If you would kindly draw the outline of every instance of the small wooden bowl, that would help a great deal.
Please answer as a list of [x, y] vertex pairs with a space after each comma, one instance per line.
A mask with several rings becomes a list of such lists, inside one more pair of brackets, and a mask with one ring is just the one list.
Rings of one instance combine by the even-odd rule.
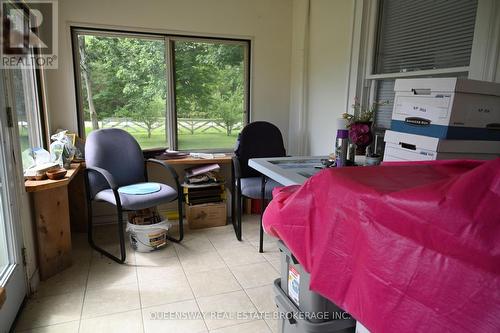
[[52, 180], [59, 180], [64, 178], [67, 172], [68, 171], [60, 167], [60, 169], [48, 171], [46, 173], [47, 177]]
[[33, 179], [39, 181], [39, 180], [43, 180], [47, 179], [48, 176], [46, 174], [42, 174], [40, 175], [34, 176]]

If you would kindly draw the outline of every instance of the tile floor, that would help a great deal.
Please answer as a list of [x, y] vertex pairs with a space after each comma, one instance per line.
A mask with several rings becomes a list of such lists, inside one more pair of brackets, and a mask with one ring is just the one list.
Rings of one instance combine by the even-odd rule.
[[[38, 291], [26, 304], [17, 321], [15, 330], [19, 332], [93, 332], [121, 332], [174, 332], [260, 333], [277, 331], [277, 322], [271, 318], [258, 319], [252, 318], [238, 318], [236, 314], [267, 312], [271, 317], [276, 308], [273, 300], [272, 281], [279, 276], [279, 255], [275, 239], [265, 236], [265, 254], [258, 254], [259, 227], [257, 215], [245, 217], [243, 223], [243, 242], [236, 241], [232, 225], [192, 231], [187, 228], [184, 241], [180, 244], [170, 244], [164, 249], [150, 253], [135, 253], [128, 245], [126, 265], [120, 265], [91, 250], [86, 242], [86, 234], [75, 234], [73, 241], [73, 251], [74, 263], [72, 267], [42, 283]], [[114, 226], [97, 227], [96, 234], [97, 242], [110, 249], [117, 249]], [[222, 315], [214, 318], [215, 312]], [[200, 313], [208, 314], [203, 318]]]

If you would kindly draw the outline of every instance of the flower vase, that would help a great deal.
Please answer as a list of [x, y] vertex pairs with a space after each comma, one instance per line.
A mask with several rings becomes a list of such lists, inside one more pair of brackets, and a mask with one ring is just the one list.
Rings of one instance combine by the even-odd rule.
[[373, 139], [372, 128], [372, 122], [367, 121], [365, 122], [355, 122], [350, 125], [349, 130], [349, 138], [352, 143], [356, 144], [356, 155], [365, 155], [366, 146], [370, 145]]

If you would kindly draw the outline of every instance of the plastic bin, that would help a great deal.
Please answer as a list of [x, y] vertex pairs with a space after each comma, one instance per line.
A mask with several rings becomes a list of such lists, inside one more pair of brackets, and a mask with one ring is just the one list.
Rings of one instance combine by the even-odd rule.
[[305, 271], [284, 243], [280, 240], [278, 243], [278, 247], [281, 253], [281, 287], [283, 291], [299, 310], [306, 313], [324, 313], [328, 315], [323, 318], [317, 317], [312, 317], [308, 320], [312, 322], [319, 322], [328, 321], [337, 318], [341, 318], [345, 317], [345, 312], [333, 303], [319, 294], [314, 292], [309, 289], [310, 283], [310, 274]]
[[356, 322], [353, 318], [331, 320], [322, 322], [312, 322], [306, 318], [306, 314], [298, 309], [298, 308], [289, 298], [281, 288], [281, 280], [277, 278], [274, 282], [274, 290], [276, 295], [275, 300], [279, 314], [279, 319], [278, 332], [281, 333], [354, 333], [355, 331]]
[[167, 220], [161, 221], [163, 222], [147, 225], [138, 225], [127, 223], [127, 227], [126, 230], [129, 234], [130, 243], [133, 249], [139, 252], [150, 252], [160, 248], [166, 245], [167, 241], [167, 233], [170, 227], [170, 225]]

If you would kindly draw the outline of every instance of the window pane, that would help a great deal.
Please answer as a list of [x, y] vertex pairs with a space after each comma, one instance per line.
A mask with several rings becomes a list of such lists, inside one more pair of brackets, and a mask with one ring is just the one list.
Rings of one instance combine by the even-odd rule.
[[176, 41], [174, 45], [175, 67], [175, 84], [178, 148], [182, 150], [211, 149], [230, 149], [234, 147], [237, 135], [245, 123], [246, 116], [245, 107], [245, 47], [242, 45], [192, 41]]
[[142, 38], [82, 34], [78, 36], [81, 75], [80, 82], [86, 136], [95, 129], [104, 128], [120, 128], [127, 131], [135, 137], [143, 149], [152, 148], [168, 147], [168, 133], [166, 105], [166, 81], [165, 48], [163, 39], [159, 40]]
[[[8, 223], [10, 223], [9, 212], [9, 208], [10, 204], [8, 196], [9, 190], [7, 180], [7, 175], [9, 170], [7, 162], [7, 154], [11, 151], [5, 146], [0, 146], [0, 282], [5, 281], [6, 274], [6, 269], [10, 266], [11, 262], [9, 255], [9, 251], [11, 247], [9, 243]], [[5, 84], [10, 85], [15, 89], [14, 84], [15, 83], [13, 75], [7, 81], [7, 70], [3, 70], [0, 74], [0, 109], [4, 111], [8, 104], [8, 96]], [[8, 136], [6, 125], [2, 122], [0, 125], [0, 141], [5, 142], [6, 138], [3, 136]], [[12, 93], [18, 94], [16, 90]], [[4, 287], [4, 285], [0, 285], [0, 287]]]
[[375, 74], [406, 72], [412, 71], [469, 66], [474, 30], [477, 6], [477, 0], [421, 0], [417, 1], [411, 0], [382, 0], [380, 7], [380, 13], [377, 50], [374, 70]]
[[22, 152], [31, 147], [30, 143], [28, 129], [28, 119], [27, 115], [25, 95], [23, 85], [22, 70], [18, 69], [14, 69], [11, 73], [12, 73], [12, 79], [14, 98], [14, 105], [17, 116], [20, 145]]
[[[9, 264], [9, 260], [7, 248], [7, 240], [5, 230], [5, 222], [4, 207], [7, 203], [5, 201], [3, 197], [4, 189], [4, 184], [3, 179], [0, 179], [0, 278], [3, 274], [2, 273]], [[0, 158], [4, 158], [1, 155]], [[3, 163], [0, 164], [3, 165]]]
[[389, 79], [385, 80], [377, 80], [377, 88], [376, 101], [382, 102], [383, 100], [388, 102], [379, 106], [375, 115], [375, 123], [377, 127], [382, 128], [389, 129], [391, 124], [393, 105], [395, 94], [394, 90], [395, 80], [393, 79]]
[[21, 152], [23, 153], [23, 169], [30, 167], [32, 163], [31, 159], [25, 157], [31, 153], [31, 148], [42, 147], [41, 130], [41, 126], [39, 118], [40, 113], [36, 88], [36, 81], [33, 69], [11, 69], [11, 81], [13, 92], [13, 106], [17, 116], [19, 136]]

